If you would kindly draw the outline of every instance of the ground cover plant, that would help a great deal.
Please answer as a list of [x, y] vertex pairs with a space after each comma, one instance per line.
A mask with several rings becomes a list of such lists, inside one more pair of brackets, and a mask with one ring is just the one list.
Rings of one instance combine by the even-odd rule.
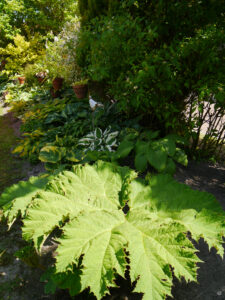
[[[25, 111], [22, 118], [23, 123], [21, 127], [24, 138], [21, 140], [19, 145], [14, 149], [14, 153], [20, 153], [20, 157], [25, 157], [35, 161], [39, 158], [41, 161], [52, 164], [52, 168], [56, 168], [59, 164], [68, 163], [71, 161], [79, 161], [75, 156], [75, 151], [77, 150], [86, 149], [84, 144], [81, 148], [82, 138], [97, 126], [97, 124], [106, 126], [111, 123], [112, 115], [116, 116], [113, 111], [111, 115], [107, 111], [107, 105], [99, 110], [92, 112], [90, 108], [87, 100], [82, 102], [76, 101], [70, 94], [62, 99], [49, 100], [49, 101], [42, 103], [35, 103], [29, 106], [29, 111]], [[15, 106], [13, 103], [14, 110], [15, 112]], [[114, 127], [118, 128], [118, 124]], [[114, 128], [113, 124], [110, 125]]]
[[[33, 179], [26, 183], [22, 182], [5, 191], [2, 195], [0, 202], [4, 209], [4, 215], [9, 218], [10, 223], [20, 214], [23, 219], [23, 237], [28, 241], [33, 241], [36, 251], [41, 251], [42, 246], [47, 238], [55, 228], [61, 228], [63, 233], [57, 240], [58, 246], [55, 266], [48, 271], [46, 277], [48, 281], [46, 290], [53, 293], [57, 286], [69, 289], [72, 296], [89, 287], [91, 292], [99, 299], [109, 292], [108, 288], [115, 286], [114, 280], [118, 274], [123, 277], [129, 265], [129, 273], [132, 282], [137, 281], [134, 291], [143, 294], [143, 299], [164, 299], [166, 295], [170, 295], [172, 283], [172, 271], [177, 278], [184, 277], [187, 281], [196, 279], [198, 257], [196, 255], [196, 249], [186, 235], [190, 232], [192, 239], [198, 241], [202, 236], [208, 244], [210, 248], [215, 246], [219, 254], [223, 256], [222, 237], [224, 233], [224, 213], [219, 204], [212, 195], [202, 192], [192, 190], [185, 185], [177, 183], [170, 175], [157, 175], [144, 180], [136, 179], [137, 174], [127, 167], [120, 167], [113, 164], [100, 161], [93, 165], [76, 165], [72, 171], [64, 171], [56, 176], [45, 185], [42, 179]], [[41, 188], [35, 186], [35, 182], [41, 182]]]

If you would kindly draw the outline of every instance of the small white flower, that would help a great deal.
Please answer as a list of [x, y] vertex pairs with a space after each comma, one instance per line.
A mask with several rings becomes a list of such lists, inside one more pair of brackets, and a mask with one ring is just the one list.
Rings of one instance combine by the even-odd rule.
[[90, 97], [89, 99], [89, 103], [92, 110], [96, 110], [95, 109], [97, 106], [97, 102]]
[[103, 104], [99, 102], [97, 102], [90, 97], [92, 96], [89, 96], [89, 104], [90, 106], [93, 111], [98, 107], [103, 107]]

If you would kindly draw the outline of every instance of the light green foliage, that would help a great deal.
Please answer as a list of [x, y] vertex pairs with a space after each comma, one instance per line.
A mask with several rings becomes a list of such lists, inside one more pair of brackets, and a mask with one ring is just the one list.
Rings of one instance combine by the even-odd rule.
[[77, 5], [76, 1], [70, 0], [66, 0], [62, 2], [61, 0], [57, 0], [53, 1], [49, 0], [2, 0], [0, 4], [0, 47], [5, 47], [8, 43], [12, 41], [16, 34], [20, 34], [24, 36], [30, 35], [32, 36], [37, 33], [45, 36], [52, 31], [55, 35], [60, 31], [64, 24], [68, 21], [74, 20], [74, 16], [77, 11]]
[[76, 59], [76, 49], [78, 34], [80, 29], [80, 25], [78, 19], [71, 22], [66, 23], [62, 30], [58, 36], [51, 36], [51, 38], [48, 42], [46, 48], [46, 55], [44, 59], [44, 63], [45, 69], [47, 69], [51, 78], [59, 77], [63, 77], [67, 84], [71, 84], [75, 81], [78, 81], [82, 79], [82, 71], [77, 64]]
[[[67, 103], [69, 98], [71, 101], [71, 95], [70, 95], [62, 100], [56, 99], [53, 101], [51, 100], [45, 103], [39, 103], [29, 107], [29, 111], [24, 114], [23, 119], [22, 131], [24, 132], [24, 139], [20, 141], [20, 144], [15, 148], [14, 153], [20, 154], [20, 156], [28, 158], [31, 160], [37, 160], [41, 149], [46, 146], [57, 147], [59, 151], [61, 147], [71, 148], [77, 143], [77, 136], [81, 136], [89, 131], [91, 127], [91, 122], [87, 117], [89, 114], [88, 109], [88, 104], [82, 103]], [[49, 150], [54, 148], [48, 148]], [[63, 158], [63, 155], [59, 156]]]
[[7, 1], [3, 0], [0, 4], [0, 47], [5, 47], [9, 41], [13, 39], [16, 34], [20, 33], [20, 28], [16, 26], [16, 20], [15, 16], [20, 12], [20, 14], [23, 8], [23, 5], [21, 5], [21, 2], [13, 0], [14, 1]]
[[[69, 289], [72, 296], [89, 287], [98, 300], [109, 292], [108, 288], [115, 285], [114, 281], [116, 274], [125, 275], [126, 265], [130, 265], [130, 277], [132, 282], [137, 281], [134, 291], [143, 293], [143, 299], [148, 300], [164, 299], [170, 292], [172, 284], [172, 267], [175, 276], [180, 279], [184, 277], [187, 281], [196, 279], [197, 264], [199, 260], [195, 253], [195, 248], [186, 235], [190, 232], [193, 239], [198, 241], [202, 236], [210, 247], [215, 246], [221, 256], [223, 254], [222, 239], [224, 232], [224, 212], [213, 196], [203, 192], [192, 190], [185, 185], [178, 183], [168, 175], [153, 176], [149, 182], [143, 180], [135, 179], [137, 173], [126, 167], [119, 167], [112, 164], [98, 161], [95, 165], [74, 166], [73, 171], [63, 171], [48, 183], [44, 191], [40, 191], [30, 202], [24, 219], [23, 234], [25, 239], [34, 241], [35, 247], [40, 250], [41, 245], [54, 228], [59, 227], [63, 230], [62, 236], [58, 238], [59, 246], [57, 250], [56, 265], [47, 272], [44, 279], [48, 279], [47, 292], [54, 292], [57, 286]], [[123, 210], [125, 205], [129, 209], [126, 214]]]
[[7, 57], [6, 62], [6, 66], [5, 66], [7, 74], [14, 73], [18, 73], [22, 72], [24, 67], [28, 64], [35, 62], [43, 52], [43, 48], [41, 44], [41, 40], [40, 36], [37, 35], [33, 37], [28, 41], [24, 36], [18, 34], [13, 38], [13, 43], [9, 43], [6, 48], [0, 48], [0, 55], [4, 57]]
[[145, 171], [149, 163], [153, 167], [159, 172], [169, 173], [173, 174], [176, 167], [174, 161], [176, 161], [185, 166], [187, 166], [188, 161], [185, 152], [179, 148], [176, 147], [176, 142], [181, 142], [181, 139], [177, 136], [173, 135], [169, 135], [165, 137], [160, 139], [156, 139], [158, 132], [145, 132], [138, 137], [137, 134], [131, 133], [125, 136], [118, 148], [116, 152], [112, 156], [112, 160], [116, 160], [121, 159], [126, 157], [130, 154], [132, 150], [135, 150], [135, 166], [138, 171]]
[[17, 217], [19, 212], [22, 217], [26, 216], [25, 215], [26, 209], [29, 204], [31, 203], [32, 197], [36, 195], [39, 191], [43, 189], [47, 183], [49, 179], [49, 177], [43, 175], [38, 178], [36, 177], [32, 177], [27, 181], [21, 181], [20, 183], [12, 185], [12, 186], [4, 190], [5, 191], [1, 194], [0, 201], [0, 207], [2, 207], [5, 212], [4, 215], [8, 220], [9, 227], [11, 226]]

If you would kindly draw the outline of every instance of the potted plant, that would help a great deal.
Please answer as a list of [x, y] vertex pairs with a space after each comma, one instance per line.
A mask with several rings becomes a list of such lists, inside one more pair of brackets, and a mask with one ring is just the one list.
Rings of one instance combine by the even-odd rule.
[[72, 87], [74, 91], [77, 98], [80, 99], [86, 98], [88, 90], [88, 81], [86, 78], [85, 80], [77, 81], [72, 84]]
[[39, 83], [43, 83], [43, 82], [47, 76], [47, 72], [46, 71], [42, 71], [35, 74], [35, 75], [37, 79], [39, 82]]
[[18, 78], [17, 76], [18, 80], [21, 85], [24, 84], [26, 79], [25, 76], [18, 76]]
[[6, 60], [2, 60], [0, 63], [0, 70], [4, 70], [6, 62]]
[[55, 91], [57, 91], [61, 89], [62, 87], [62, 86], [64, 79], [61, 77], [55, 77], [52, 82], [53, 87]]

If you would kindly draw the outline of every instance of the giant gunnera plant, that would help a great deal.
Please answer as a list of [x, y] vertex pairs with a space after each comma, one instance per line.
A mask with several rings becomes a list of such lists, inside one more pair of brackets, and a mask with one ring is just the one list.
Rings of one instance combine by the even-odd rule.
[[65, 171], [50, 179], [33, 179], [26, 183], [20, 183], [2, 194], [0, 202], [4, 209], [5, 216], [10, 218], [10, 224], [19, 213], [23, 219], [23, 237], [28, 241], [32, 240], [37, 251], [41, 250], [42, 245], [55, 228], [61, 228], [62, 234], [57, 240], [59, 244], [57, 253], [55, 266], [49, 271], [47, 289], [53, 292], [57, 286], [63, 288], [68, 288], [72, 296], [88, 288], [100, 300], [109, 292], [109, 287], [116, 287], [115, 280], [116, 276], [125, 276], [125, 271], [129, 270], [131, 282], [137, 282], [133, 292], [143, 293], [143, 300], [160, 300], [171, 294], [172, 280], [172, 272], [180, 280], [182, 276], [188, 281], [196, 280], [197, 267], [196, 263], [200, 261], [196, 255], [197, 251], [187, 235], [197, 242], [202, 237], [208, 243], [209, 248], [216, 247], [218, 254], [223, 255], [222, 238], [224, 234], [224, 212], [214, 197], [207, 193], [194, 190], [183, 184], [178, 183], [169, 175], [162, 174], [151, 177], [145, 180], [138, 179], [136, 173], [127, 167], [121, 167], [101, 161], [93, 165], [75, 165], [72, 171]]

